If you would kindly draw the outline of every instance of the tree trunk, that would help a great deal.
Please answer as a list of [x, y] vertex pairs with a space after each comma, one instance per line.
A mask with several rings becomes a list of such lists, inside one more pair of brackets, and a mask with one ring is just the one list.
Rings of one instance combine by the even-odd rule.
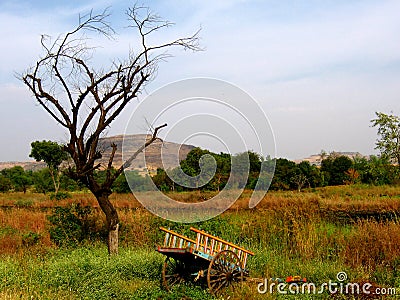
[[108, 239], [108, 251], [109, 255], [117, 255], [118, 253], [119, 234], [119, 223], [117, 223], [113, 228], [109, 228]]
[[107, 226], [108, 230], [108, 251], [109, 255], [118, 255], [119, 227], [119, 217], [117, 211], [109, 200], [109, 196], [112, 192], [103, 192], [95, 195], [98, 202], [100, 206], [106, 217]]
[[55, 190], [55, 195], [57, 195], [58, 191], [57, 185], [55, 177], [54, 170], [51, 168], [49, 168], [49, 172], [51, 176]]
[[55, 195], [57, 195], [59, 190], [60, 184], [60, 179], [61, 172], [57, 170], [55, 170], [51, 168], [49, 168], [49, 170], [53, 183], [55, 190]]

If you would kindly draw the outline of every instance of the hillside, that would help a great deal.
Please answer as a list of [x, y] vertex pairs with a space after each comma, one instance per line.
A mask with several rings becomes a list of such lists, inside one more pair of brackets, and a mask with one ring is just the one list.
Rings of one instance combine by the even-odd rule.
[[365, 157], [363, 158], [367, 158], [369, 157], [361, 154], [362, 153], [356, 152], [348, 152], [350, 151], [344, 152], [340, 152], [334, 151], [328, 154], [326, 153], [324, 158], [322, 154], [315, 154], [305, 158], [297, 160], [294, 162], [299, 163], [303, 161], [307, 161], [311, 163], [309, 164], [320, 166], [323, 159], [327, 157], [329, 155], [334, 157], [341, 156], [345, 156], [351, 159]]
[[[157, 140], [145, 149], [144, 153], [139, 154], [137, 158], [133, 162], [130, 169], [141, 169], [145, 167], [150, 169], [165, 168], [163, 169], [172, 168], [178, 166], [180, 161], [186, 158], [187, 154], [195, 147], [191, 145], [182, 144]], [[123, 134], [118, 136], [108, 137], [101, 140], [100, 145], [100, 149], [103, 153], [103, 159], [99, 161], [106, 166], [111, 152], [111, 144], [114, 143], [117, 145], [117, 151], [114, 160], [114, 166], [117, 167], [121, 165], [123, 160], [122, 153], [122, 145], [124, 138]], [[136, 135], [126, 135], [124, 143], [124, 160], [128, 158], [145, 142], [146, 136], [145, 134], [140, 134]], [[163, 161], [161, 158], [161, 153], [163, 157]]]
[[26, 170], [36, 171], [46, 167], [46, 164], [42, 162], [30, 161], [23, 161], [25, 162], [17, 161], [12, 161], [10, 162], [0, 162], [0, 170], [1, 170], [14, 167], [15, 166], [20, 166], [22, 167]]
[[[150, 170], [154, 170], [158, 168], [171, 168], [176, 167], [181, 160], [185, 159], [187, 155], [195, 146], [183, 144], [182, 145], [171, 142], [157, 140], [145, 150], [145, 154], [141, 153], [133, 162], [129, 169], [142, 169], [147, 167]], [[101, 139], [99, 143], [99, 149], [102, 153], [104, 158], [100, 159], [101, 166], [106, 166], [111, 152], [111, 144], [114, 143], [117, 145], [117, 152], [116, 152], [113, 165], [118, 168], [122, 163], [122, 145], [124, 137], [123, 135], [118, 135], [116, 136], [106, 137]], [[146, 134], [138, 134], [136, 135], [125, 135], [125, 159], [131, 155], [145, 142]], [[23, 162], [0, 162], [0, 169], [10, 168], [14, 166], [21, 166], [26, 170], [37, 170], [45, 167], [46, 166], [43, 162], [28, 161]], [[163, 162], [161, 159], [161, 152], [163, 156]]]

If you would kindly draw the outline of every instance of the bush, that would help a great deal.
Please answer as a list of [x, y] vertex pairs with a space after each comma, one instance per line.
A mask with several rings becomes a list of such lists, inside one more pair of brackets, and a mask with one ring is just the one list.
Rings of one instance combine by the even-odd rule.
[[28, 208], [33, 206], [34, 205], [34, 201], [30, 199], [19, 199], [15, 201], [14, 204], [17, 207], [24, 208]]
[[93, 209], [89, 206], [82, 207], [80, 204], [73, 204], [66, 207], [56, 207], [53, 213], [47, 217], [51, 225], [49, 231], [51, 240], [58, 246], [76, 246], [86, 239], [92, 240], [102, 238], [105, 234], [104, 228], [97, 228], [96, 223], [96, 217], [94, 214]]
[[59, 193], [54, 193], [50, 194], [50, 199], [53, 200], [59, 200], [68, 199], [72, 198], [71, 194], [67, 192], [57, 192]]
[[29, 247], [38, 244], [38, 243], [40, 239], [40, 234], [33, 232], [29, 232], [27, 233], [22, 235], [22, 244], [27, 247]]

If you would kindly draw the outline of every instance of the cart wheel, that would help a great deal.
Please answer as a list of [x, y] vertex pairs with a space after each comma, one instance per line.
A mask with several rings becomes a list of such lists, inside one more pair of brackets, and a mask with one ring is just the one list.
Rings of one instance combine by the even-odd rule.
[[173, 285], [175, 285], [181, 283], [185, 281], [185, 266], [183, 262], [179, 260], [177, 260], [171, 257], [167, 257], [164, 262], [162, 272], [162, 284], [166, 290], [170, 291]]
[[217, 296], [225, 292], [227, 289], [234, 290], [236, 285], [240, 284], [243, 280], [243, 269], [239, 257], [233, 252], [229, 250], [224, 250], [215, 255], [210, 264], [208, 269], [207, 280], [209, 289], [211, 293]]

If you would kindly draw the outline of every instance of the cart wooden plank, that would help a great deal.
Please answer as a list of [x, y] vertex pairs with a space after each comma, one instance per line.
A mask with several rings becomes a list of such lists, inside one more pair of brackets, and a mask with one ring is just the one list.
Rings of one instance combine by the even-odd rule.
[[185, 236], [179, 234], [171, 230], [167, 229], [163, 227], [160, 227], [160, 230], [166, 232], [163, 245], [164, 248], [180, 248], [195, 247], [195, 245], [196, 241], [189, 238]]
[[163, 246], [158, 246], [157, 251], [165, 255], [177, 258], [181, 257], [185, 259], [189, 259], [191, 255], [199, 257], [206, 260], [211, 261], [216, 255], [222, 251], [227, 250], [234, 252], [239, 258], [243, 269], [246, 270], [248, 255], [254, 255], [254, 253], [246, 249], [201, 230], [191, 227], [190, 230], [196, 233], [196, 240], [194, 240], [164, 227], [159, 228], [166, 233], [165, 236]]
[[209, 260], [213, 260], [211, 259], [220, 252], [224, 250], [229, 250], [235, 253], [239, 258], [241, 262], [243, 269], [247, 268], [246, 267], [248, 255], [254, 255], [254, 253], [246, 249], [217, 237], [207, 233], [201, 230], [191, 227], [190, 229], [194, 232], [196, 232], [197, 236], [195, 246], [195, 251], [202, 257]]
[[[224, 240], [220, 238], [207, 233], [207, 232], [191, 227], [190, 230], [192, 230], [192, 231], [200, 234], [200, 235], [208, 237], [216, 241], [218, 241], [228, 246], [247, 253], [253, 256], [254, 254], [255, 256], [254, 252], [248, 250], [232, 243]], [[196, 243], [198, 243], [198, 240], [196, 240]], [[223, 250], [222, 248], [221, 250]]]

